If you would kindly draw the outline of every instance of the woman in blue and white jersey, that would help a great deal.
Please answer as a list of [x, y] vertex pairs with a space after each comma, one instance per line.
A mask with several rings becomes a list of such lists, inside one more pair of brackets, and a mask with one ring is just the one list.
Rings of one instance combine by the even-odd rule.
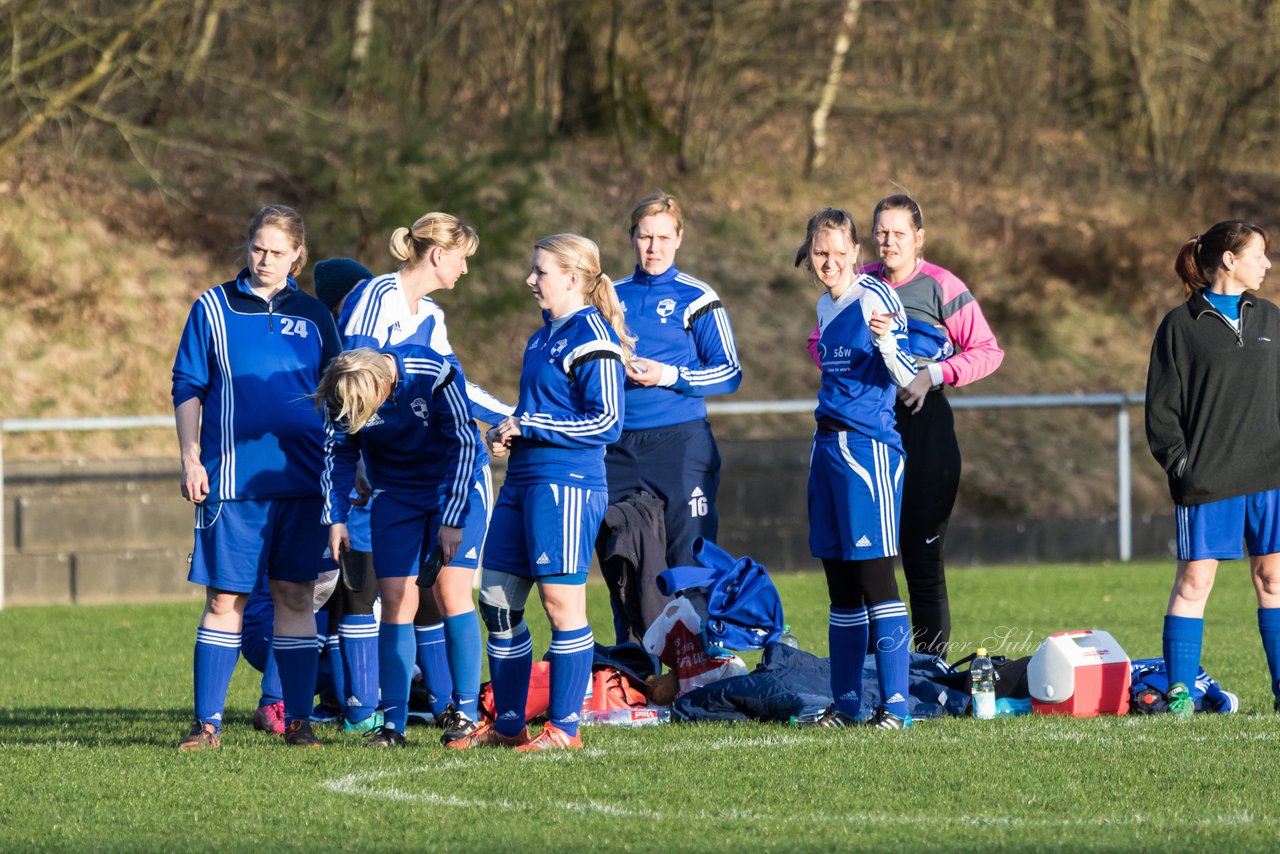
[[[370, 347], [375, 349], [407, 341], [428, 347], [458, 364], [449, 339], [443, 311], [431, 296], [434, 292], [453, 290], [460, 278], [468, 273], [467, 259], [478, 250], [479, 238], [474, 228], [451, 214], [430, 211], [416, 220], [411, 228], [399, 227], [392, 232], [389, 251], [401, 264], [397, 271], [372, 278], [358, 293], [352, 294], [353, 304], [344, 307], [342, 331], [344, 348]], [[467, 382], [467, 391], [474, 417], [493, 425], [514, 412], [514, 408], [475, 384]]]
[[847, 211], [825, 207], [809, 219], [806, 236], [795, 258], [825, 290], [817, 305], [819, 332], [817, 348], [822, 371], [808, 489], [811, 554], [822, 560], [830, 596], [829, 636], [834, 704], [813, 723], [825, 727], [846, 727], [859, 723], [863, 665], [870, 636], [874, 643], [881, 702], [868, 723], [879, 728], [898, 729], [911, 725], [907, 701], [910, 631], [906, 607], [899, 595], [894, 570], [902, 497], [903, 451], [894, 416], [896, 390], [916, 377], [917, 366], [908, 349], [906, 315], [893, 287], [871, 276], [857, 275], [859, 251], [854, 220]]
[[[587, 619], [585, 587], [592, 544], [608, 503], [603, 449], [620, 435], [625, 364], [633, 352], [611, 280], [601, 272], [598, 246], [579, 234], [556, 234], [536, 242], [528, 284], [543, 315], [544, 325], [530, 340], [524, 352], [517, 412], [487, 432], [486, 439], [493, 456], [511, 455], [506, 477], [494, 510], [480, 596], [481, 613], [489, 630], [488, 652], [497, 720], [448, 745], [455, 750], [486, 745], [529, 750], [582, 748], [577, 728], [593, 660], [594, 639]], [[551, 626], [549, 721], [532, 741], [524, 723], [532, 659], [532, 640], [523, 618], [526, 600], [535, 583]]]
[[[358, 294], [353, 294], [342, 325], [345, 347], [381, 348], [406, 342], [428, 347], [461, 368], [449, 340], [444, 314], [431, 294], [454, 289], [467, 270], [467, 259], [478, 249], [479, 237], [471, 226], [449, 213], [429, 212], [418, 218], [411, 228], [395, 228], [389, 240], [390, 254], [400, 262], [399, 270], [371, 279]], [[451, 619], [473, 611], [471, 581], [482, 550], [460, 552], [459, 558], [469, 562], [465, 567], [445, 567], [429, 590], [431, 595], [421, 597], [416, 632], [417, 658], [431, 697], [431, 711], [448, 736], [459, 726], [464, 729], [474, 716], [454, 722], [452, 657], [459, 655], [449, 629]], [[513, 407], [473, 383], [467, 383], [467, 394], [473, 416], [492, 425], [515, 412]], [[484, 469], [483, 493], [493, 492], [488, 467]]]
[[[325, 493], [324, 522], [330, 526], [330, 553], [340, 555], [350, 547], [347, 521], [358, 461], [363, 453], [370, 484], [380, 494], [371, 511], [371, 545], [382, 605], [378, 655], [384, 722], [367, 743], [373, 746], [403, 746], [414, 651], [413, 619], [418, 609], [417, 577], [425, 556], [437, 552], [452, 572], [462, 572], [466, 553], [478, 554], [484, 540], [487, 497], [480, 488], [487, 460], [465, 396], [465, 378], [451, 362], [428, 348], [408, 343], [378, 351], [362, 348], [344, 352], [328, 367], [316, 391], [317, 404], [325, 408], [327, 437], [322, 485]], [[457, 636], [455, 699], [473, 723], [480, 676], [480, 633], [473, 606], [459, 612], [451, 633]], [[459, 722], [463, 735], [472, 729]]]
[[324, 547], [324, 528], [319, 524], [323, 423], [305, 399], [339, 346], [334, 321], [322, 302], [301, 291], [293, 278], [306, 263], [305, 228], [301, 217], [291, 208], [271, 204], [257, 212], [248, 229], [247, 265], [234, 279], [204, 292], [191, 308], [174, 363], [172, 391], [181, 456], [183, 497], [196, 505], [196, 533], [188, 580], [206, 586], [206, 602], [197, 633], [194, 661], [195, 725], [178, 747], [189, 751], [219, 747], [226, 693], [241, 647], [244, 606], [262, 575], [267, 576], [274, 605], [273, 650], [282, 676], [286, 744], [319, 747], [309, 725], [317, 659], [312, 601]]

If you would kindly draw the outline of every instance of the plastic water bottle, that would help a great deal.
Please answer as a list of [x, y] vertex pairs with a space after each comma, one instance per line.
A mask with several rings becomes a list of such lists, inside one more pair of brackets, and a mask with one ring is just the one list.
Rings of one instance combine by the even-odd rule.
[[981, 719], [992, 719], [996, 717], [995, 674], [994, 666], [985, 648], [978, 648], [976, 656], [970, 667], [972, 706], [973, 717]]
[[642, 708], [633, 708], [593, 710], [582, 713], [581, 723], [585, 725], [606, 725], [632, 727], [655, 725], [669, 722], [671, 718], [671, 709], [663, 707], [646, 707]]
[[778, 639], [778, 643], [792, 648], [799, 649], [800, 645], [796, 636], [791, 632], [789, 624], [784, 624], [783, 632]]

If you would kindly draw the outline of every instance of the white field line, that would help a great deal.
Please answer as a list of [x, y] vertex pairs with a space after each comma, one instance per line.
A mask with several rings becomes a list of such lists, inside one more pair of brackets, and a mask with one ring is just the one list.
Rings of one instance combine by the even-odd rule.
[[[1038, 828], [1151, 826], [1153, 822], [1168, 828], [1169, 817], [1138, 814], [1073, 818], [1032, 818], [945, 814], [825, 813], [821, 811], [777, 814], [755, 810], [687, 811], [671, 812], [593, 800], [579, 803], [559, 802], [554, 807], [562, 811], [654, 820], [767, 822], [857, 826], [862, 825], [951, 826]], [[506, 751], [484, 750], [452, 757], [439, 763], [392, 770], [358, 772], [322, 782], [319, 786], [339, 795], [456, 808], [473, 808], [489, 810], [536, 810], [541, 804], [534, 798], [527, 800], [465, 798], [424, 789], [414, 791], [379, 785], [400, 778], [442, 775], [455, 770], [495, 764]], [[542, 762], [578, 762], [608, 755], [635, 753], [687, 753], [689, 745], [669, 745], [663, 748], [588, 748], [580, 752], [562, 751], [532, 754], [526, 760]], [[699, 750], [748, 749], [822, 743], [815, 739], [788, 735], [752, 738], [728, 737], [698, 745]], [[1243, 813], [1180, 818], [1171, 822], [1181, 827], [1202, 828], [1280, 824], [1280, 819]], [[1237, 737], [1251, 740], [1261, 736], [1243, 733]], [[1127, 742], [1133, 741], [1131, 732], [1122, 739]]]

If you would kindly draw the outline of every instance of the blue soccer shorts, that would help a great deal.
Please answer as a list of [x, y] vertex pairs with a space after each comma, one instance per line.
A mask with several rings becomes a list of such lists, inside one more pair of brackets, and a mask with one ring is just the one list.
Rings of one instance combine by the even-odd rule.
[[1269, 490], [1249, 495], [1234, 497], [1201, 505], [1176, 507], [1177, 559], [1183, 561], [1210, 559], [1225, 560], [1242, 558], [1246, 552], [1252, 557], [1280, 552], [1280, 490]]
[[606, 491], [559, 484], [516, 486], [505, 484], [500, 491], [493, 513], [485, 557], [486, 568], [540, 582], [571, 584], [585, 584], [589, 570], [594, 540], [607, 508]]
[[818, 559], [861, 560], [897, 555], [905, 457], [899, 449], [856, 433], [816, 433], [812, 450], [808, 485], [809, 539], [811, 555]]
[[[422, 558], [437, 546], [441, 515], [438, 497], [434, 493], [410, 496], [382, 491], [373, 503], [370, 518], [370, 537], [376, 575], [381, 578], [418, 576]], [[469, 495], [469, 505], [460, 548], [450, 566], [474, 569], [478, 567], [488, 528], [490, 486], [485, 477], [476, 481]]]
[[327, 542], [327, 527], [321, 523], [322, 498], [240, 500], [217, 502], [205, 501], [195, 507], [195, 540], [188, 581], [227, 592], [250, 593], [262, 574], [270, 579], [301, 582], [314, 581], [322, 571]]

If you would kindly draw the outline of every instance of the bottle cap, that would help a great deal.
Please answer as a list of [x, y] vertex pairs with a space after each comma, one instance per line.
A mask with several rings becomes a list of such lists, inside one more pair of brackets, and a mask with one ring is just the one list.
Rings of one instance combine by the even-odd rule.
[[789, 632], [790, 630], [790, 625], [786, 623], [784, 623], [783, 630], [785, 632]]
[[987, 656], [988, 652], [986, 648], [982, 647], [978, 647], [976, 651], [976, 656]]

